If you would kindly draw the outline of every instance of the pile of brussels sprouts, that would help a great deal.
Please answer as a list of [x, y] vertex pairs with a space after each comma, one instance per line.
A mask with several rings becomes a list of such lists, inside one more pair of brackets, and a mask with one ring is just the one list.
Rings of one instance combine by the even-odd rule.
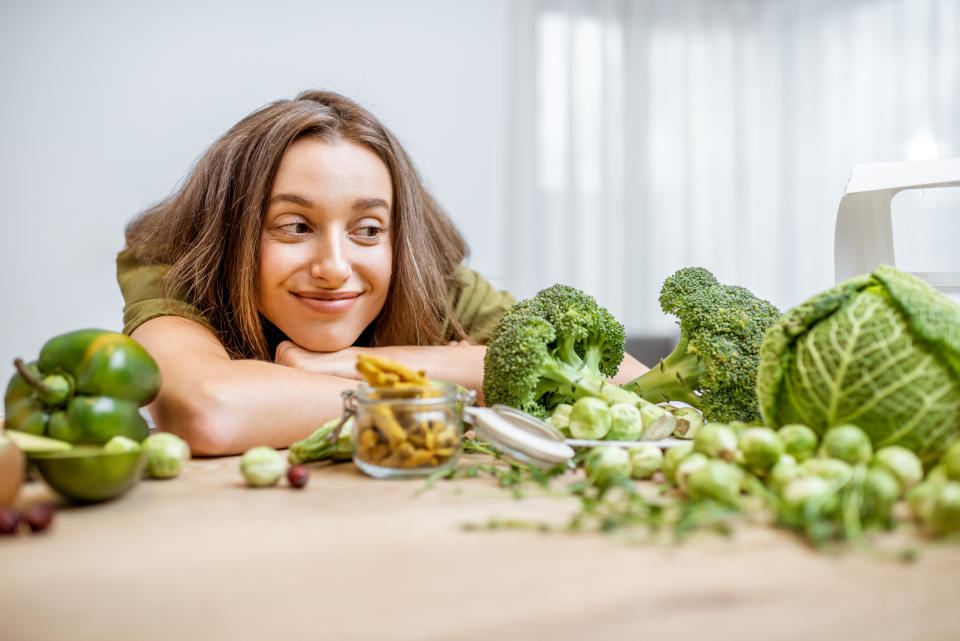
[[[621, 402], [609, 404], [604, 400], [596, 397], [582, 397], [572, 404], [561, 403], [552, 410], [548, 422], [561, 431], [565, 436], [580, 439], [620, 441], [653, 441], [673, 436], [690, 439], [703, 423], [701, 412], [691, 407], [675, 407], [671, 405], [643, 406]], [[676, 420], [666, 421], [657, 421], [655, 412], [662, 414], [663, 409], [669, 411]]]
[[655, 445], [638, 443], [635, 447], [600, 446], [592, 449], [585, 458], [584, 466], [589, 483], [602, 489], [628, 483], [627, 478], [648, 479], [659, 471], [677, 489], [682, 499], [716, 502], [747, 513], [762, 505], [772, 509], [779, 524], [799, 530], [814, 544], [837, 538], [863, 542], [866, 529], [889, 529], [899, 522], [916, 520], [924, 532], [936, 535], [960, 530], [960, 441], [952, 446], [937, 466], [925, 476], [920, 459], [911, 450], [895, 445], [874, 450], [868, 435], [855, 425], [832, 426], [820, 439], [812, 429], [803, 425], [786, 425], [777, 429], [734, 422], [729, 424], [707, 423], [697, 430], [689, 442], [667, 449], [663, 455]]

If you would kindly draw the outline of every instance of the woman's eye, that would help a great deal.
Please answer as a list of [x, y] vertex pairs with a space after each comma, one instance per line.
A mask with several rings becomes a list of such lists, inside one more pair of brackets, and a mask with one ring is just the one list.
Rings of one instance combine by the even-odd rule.
[[362, 227], [357, 231], [358, 235], [366, 239], [372, 239], [377, 238], [382, 235], [385, 231], [384, 227], [370, 225]]
[[282, 225], [279, 227], [281, 230], [291, 234], [297, 235], [301, 235], [305, 234], [309, 232], [309, 227], [306, 223], [300, 222], [290, 223]]

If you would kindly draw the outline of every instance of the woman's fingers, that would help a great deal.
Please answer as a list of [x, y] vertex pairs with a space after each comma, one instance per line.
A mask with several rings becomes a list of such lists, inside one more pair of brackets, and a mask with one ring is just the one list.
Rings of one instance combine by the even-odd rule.
[[277, 347], [275, 355], [275, 362], [282, 365], [308, 371], [340, 377], [360, 380], [360, 376], [356, 369], [356, 349], [348, 348], [335, 352], [314, 352], [303, 348], [290, 341], [283, 341]]

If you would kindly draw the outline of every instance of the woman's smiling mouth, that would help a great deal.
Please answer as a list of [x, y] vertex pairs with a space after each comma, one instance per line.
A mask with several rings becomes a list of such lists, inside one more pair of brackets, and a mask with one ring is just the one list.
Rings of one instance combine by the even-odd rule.
[[352, 308], [362, 295], [361, 291], [349, 291], [313, 290], [311, 291], [292, 291], [291, 294], [304, 306], [313, 311], [324, 314], [341, 314]]

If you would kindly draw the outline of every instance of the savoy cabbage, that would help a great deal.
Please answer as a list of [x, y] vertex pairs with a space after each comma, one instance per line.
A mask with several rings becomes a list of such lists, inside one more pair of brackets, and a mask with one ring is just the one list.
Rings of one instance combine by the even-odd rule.
[[918, 278], [883, 265], [876, 271], [845, 281], [785, 313], [764, 335], [757, 377], [758, 401], [765, 423], [776, 425], [803, 422], [822, 434], [829, 426], [853, 422], [867, 432], [876, 447], [897, 444], [913, 449], [928, 465], [936, 461], [949, 444], [960, 437], [960, 307]]

